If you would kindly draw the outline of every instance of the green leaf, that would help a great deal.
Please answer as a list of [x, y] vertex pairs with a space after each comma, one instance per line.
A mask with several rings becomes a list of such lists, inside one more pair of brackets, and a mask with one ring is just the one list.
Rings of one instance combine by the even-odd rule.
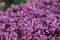
[[1, 0], [3, 1], [7, 4], [6, 5], [4, 9], [5, 10], [12, 4], [14, 3], [15, 4], [23, 3], [27, 1], [25, 0]]

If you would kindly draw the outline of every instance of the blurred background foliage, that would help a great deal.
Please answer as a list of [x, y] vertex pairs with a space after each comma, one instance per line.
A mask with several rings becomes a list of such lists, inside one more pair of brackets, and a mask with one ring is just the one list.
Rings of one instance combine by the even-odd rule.
[[0, 0], [0, 2], [5, 2], [5, 5], [4, 10], [6, 10], [10, 5], [14, 3], [15, 4], [25, 3], [27, 1], [25, 0]]

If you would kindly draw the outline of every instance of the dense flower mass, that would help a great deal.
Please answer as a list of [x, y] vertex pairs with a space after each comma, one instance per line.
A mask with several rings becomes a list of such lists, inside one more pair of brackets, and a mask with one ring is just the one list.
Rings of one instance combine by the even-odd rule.
[[1, 10], [0, 11], [0, 40], [60, 40], [60, 1], [56, 0], [44, 0], [46, 1], [42, 0], [27, 0], [27, 2], [26, 3], [22, 3], [18, 5], [13, 4], [8, 8], [7, 9], [5, 12]]

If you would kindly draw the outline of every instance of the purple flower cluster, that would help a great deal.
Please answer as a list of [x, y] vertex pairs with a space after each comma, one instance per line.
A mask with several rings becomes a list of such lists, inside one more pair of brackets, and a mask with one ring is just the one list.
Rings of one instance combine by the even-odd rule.
[[26, 3], [22, 3], [18, 5], [13, 4], [8, 8], [7, 9], [5, 12], [1, 10], [0, 11], [0, 40], [60, 40], [60, 5], [59, 1], [55, 0], [45, 0], [47, 1], [41, 0], [27, 0], [27, 2]]

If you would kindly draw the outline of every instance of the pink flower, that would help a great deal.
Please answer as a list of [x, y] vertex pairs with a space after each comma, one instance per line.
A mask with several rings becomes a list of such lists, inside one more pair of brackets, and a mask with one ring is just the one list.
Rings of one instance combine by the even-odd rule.
[[1, 1], [0, 6], [5, 7], [5, 3], [3, 1], [2, 3]]

